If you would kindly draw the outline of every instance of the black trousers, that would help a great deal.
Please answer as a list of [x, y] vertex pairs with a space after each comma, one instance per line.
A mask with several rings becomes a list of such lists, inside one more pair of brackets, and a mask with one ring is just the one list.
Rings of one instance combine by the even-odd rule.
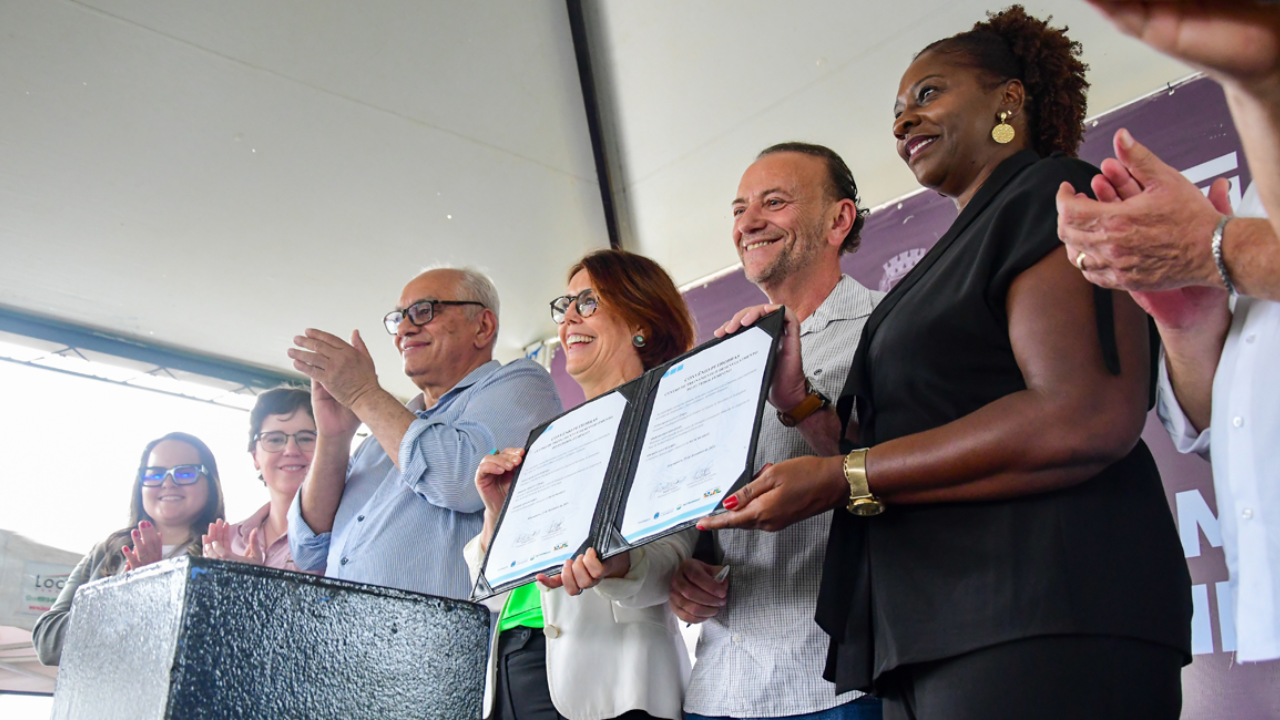
[[1132, 639], [1100, 636], [1046, 636], [1013, 641], [952, 658], [902, 666], [883, 675], [878, 684], [884, 704], [884, 720], [1056, 720], [1178, 720], [1182, 703], [1181, 680], [1182, 654], [1173, 648]]
[[[551, 702], [546, 671], [546, 640], [542, 630], [523, 627], [517, 627], [501, 633], [498, 640], [495, 694], [490, 720], [565, 720]], [[659, 720], [642, 711], [632, 710], [620, 716], [615, 720]], [[585, 677], [574, 682], [590, 682]]]

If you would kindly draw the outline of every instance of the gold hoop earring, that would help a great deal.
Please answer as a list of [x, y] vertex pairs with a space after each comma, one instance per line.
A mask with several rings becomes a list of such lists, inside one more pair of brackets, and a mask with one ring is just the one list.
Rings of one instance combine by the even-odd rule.
[[1000, 123], [995, 126], [991, 133], [992, 139], [996, 142], [1002, 144], [1007, 144], [1013, 140], [1016, 134], [1014, 128], [1006, 122], [1008, 116], [1008, 112], [1000, 112]]

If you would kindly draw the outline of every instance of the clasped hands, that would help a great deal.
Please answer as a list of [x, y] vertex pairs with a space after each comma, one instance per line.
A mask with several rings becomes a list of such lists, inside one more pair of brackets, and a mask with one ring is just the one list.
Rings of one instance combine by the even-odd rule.
[[1097, 286], [1128, 291], [1163, 329], [1179, 331], [1194, 328], [1214, 316], [1227, 316], [1227, 291], [1223, 289], [1209, 243], [1219, 219], [1232, 213], [1228, 196], [1229, 182], [1221, 178], [1212, 184], [1208, 198], [1190, 181], [1120, 129], [1113, 140], [1116, 157], [1103, 161], [1100, 174], [1090, 181], [1097, 200], [1075, 192], [1068, 182], [1061, 185], [1057, 197], [1059, 236], [1072, 263], [1083, 266], [1084, 277]]
[[[486, 455], [480, 462], [476, 475], [476, 485], [485, 506], [484, 523], [481, 538], [481, 549], [487, 550], [513, 479], [515, 468], [522, 462], [524, 451], [520, 448], [508, 448], [502, 451]], [[563, 588], [570, 596], [575, 596], [588, 589], [599, 585], [605, 578], [623, 578], [631, 569], [630, 552], [625, 552], [601, 561], [595, 549], [591, 547], [585, 554], [566, 560], [561, 573], [557, 576], [537, 575], [536, 580], [548, 589]]]
[[353, 331], [350, 344], [330, 333], [309, 328], [303, 334], [294, 338], [295, 347], [286, 351], [295, 368], [312, 379], [313, 404], [318, 434], [322, 436], [351, 435], [358, 428], [360, 421], [353, 409], [357, 403], [382, 389], [378, 382], [374, 362], [358, 330]]

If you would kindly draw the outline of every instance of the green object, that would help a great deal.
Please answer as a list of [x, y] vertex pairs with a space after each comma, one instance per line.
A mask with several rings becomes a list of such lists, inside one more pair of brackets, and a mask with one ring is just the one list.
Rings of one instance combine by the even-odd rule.
[[535, 581], [512, 590], [505, 603], [498, 622], [498, 632], [500, 633], [516, 627], [543, 628], [545, 624], [542, 609], [540, 591]]

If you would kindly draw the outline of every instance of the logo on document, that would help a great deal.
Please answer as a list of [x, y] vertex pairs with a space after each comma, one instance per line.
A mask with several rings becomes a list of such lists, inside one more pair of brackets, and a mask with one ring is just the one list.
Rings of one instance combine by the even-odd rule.
[[668, 377], [682, 370], [683, 370], [683, 364], [681, 364], [671, 368], [663, 374], [663, 378]]

